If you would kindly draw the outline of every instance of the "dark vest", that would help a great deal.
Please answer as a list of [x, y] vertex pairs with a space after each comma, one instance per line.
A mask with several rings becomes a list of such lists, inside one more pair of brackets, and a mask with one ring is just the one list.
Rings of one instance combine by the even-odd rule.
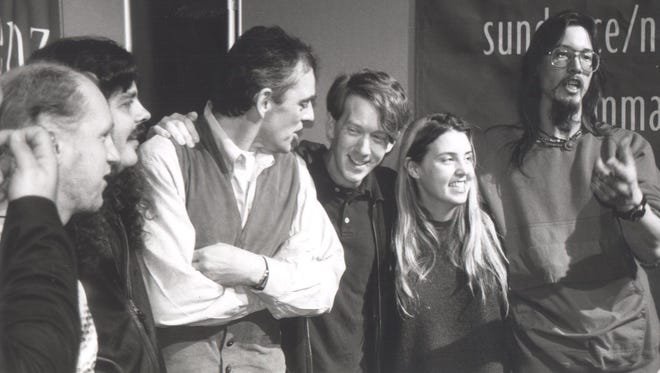
[[[270, 257], [277, 253], [280, 247], [288, 238], [297, 207], [297, 198], [300, 187], [297, 163], [294, 154], [275, 154], [275, 164], [264, 171], [258, 176], [255, 197], [245, 227], [241, 228], [241, 219], [233, 193], [230, 166], [226, 164], [214, 140], [207, 121], [202, 116], [196, 124], [201, 140], [195, 148], [191, 149], [184, 146], [175, 145], [185, 185], [187, 213], [196, 231], [196, 249], [220, 242], [227, 243], [252, 252]], [[185, 340], [203, 339], [220, 334], [220, 340], [231, 337], [238, 345], [253, 344], [266, 347], [276, 347], [280, 345], [280, 337], [279, 324], [266, 309], [222, 326], [199, 327], [187, 326], [165, 328], [161, 342], [164, 346]], [[221, 350], [224, 343], [219, 345]]]

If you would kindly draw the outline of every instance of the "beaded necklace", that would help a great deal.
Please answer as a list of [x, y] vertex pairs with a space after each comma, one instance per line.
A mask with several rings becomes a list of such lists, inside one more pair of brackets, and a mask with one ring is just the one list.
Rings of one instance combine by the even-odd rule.
[[563, 139], [549, 134], [539, 129], [539, 133], [537, 139], [534, 141], [538, 144], [543, 146], [556, 148], [560, 148], [564, 150], [571, 150], [573, 147], [576, 141], [583, 133], [582, 129], [580, 129], [568, 139]]

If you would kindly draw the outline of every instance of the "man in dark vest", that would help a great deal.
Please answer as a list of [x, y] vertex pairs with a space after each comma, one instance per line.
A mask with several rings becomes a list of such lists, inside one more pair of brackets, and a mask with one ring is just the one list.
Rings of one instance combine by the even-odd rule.
[[387, 73], [365, 69], [352, 74], [345, 74], [336, 78], [328, 93], [327, 106], [329, 113], [326, 131], [330, 144], [329, 150], [322, 145], [303, 142], [299, 148], [305, 159], [316, 186], [319, 200], [329, 215], [344, 247], [346, 268], [331, 312], [317, 317], [304, 317], [282, 320], [283, 344], [287, 359], [287, 368], [292, 372], [380, 372], [386, 349], [389, 321], [396, 312], [396, 304], [394, 299], [390, 234], [395, 214], [394, 171], [380, 165], [409, 121], [410, 111], [406, 93], [401, 85]]
[[143, 255], [144, 274], [168, 370], [173, 372], [250, 371], [284, 372], [285, 364], [280, 342], [279, 318], [318, 314], [330, 311], [344, 267], [343, 250], [331, 223], [318, 201], [312, 180], [302, 160], [290, 152], [305, 121], [313, 121], [316, 60], [309, 47], [277, 27], [255, 27], [243, 34], [227, 54], [225, 66], [219, 67], [218, 80], [211, 97], [195, 124], [201, 140], [194, 148], [181, 147], [165, 137], [157, 136], [146, 142], [139, 151], [154, 198], [154, 219], [146, 222], [146, 250]]

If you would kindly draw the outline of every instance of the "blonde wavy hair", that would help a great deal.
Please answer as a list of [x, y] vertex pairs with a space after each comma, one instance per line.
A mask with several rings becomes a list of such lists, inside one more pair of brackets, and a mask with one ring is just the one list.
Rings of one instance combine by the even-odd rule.
[[[470, 126], [458, 117], [448, 113], [429, 115], [416, 121], [407, 128], [402, 138], [399, 156], [396, 190], [398, 211], [398, 219], [394, 233], [394, 244], [397, 263], [395, 280], [397, 303], [401, 312], [407, 316], [414, 316], [419, 299], [415, 289], [418, 283], [425, 281], [437, 259], [437, 251], [442, 245], [431, 220], [431, 215], [422, 205], [417, 188], [416, 180], [409, 175], [407, 168], [407, 162], [421, 163], [427, 152], [430, 144], [447, 131], [457, 131], [465, 134], [472, 144]], [[449, 258], [454, 265], [466, 273], [470, 290], [485, 303], [487, 293], [491, 292], [498, 293], [508, 310], [506, 259], [493, 223], [489, 215], [480, 208], [476, 178], [469, 192], [467, 202], [455, 210], [449, 226], [450, 238], [447, 244]]]

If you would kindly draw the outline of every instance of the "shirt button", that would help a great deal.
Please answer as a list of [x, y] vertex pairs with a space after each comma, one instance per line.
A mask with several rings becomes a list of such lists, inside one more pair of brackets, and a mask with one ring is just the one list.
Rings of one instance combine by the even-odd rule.
[[229, 340], [226, 344], [226, 346], [230, 347], [234, 344], [234, 340]]
[[347, 217], [346, 218], [345, 216], [344, 223], [348, 224], [350, 221], [351, 220]]
[[230, 373], [232, 370], [231, 366], [228, 365], [225, 370], [226, 373]]
[[334, 191], [338, 193], [340, 190], [337, 186], [336, 188], [335, 186]]

